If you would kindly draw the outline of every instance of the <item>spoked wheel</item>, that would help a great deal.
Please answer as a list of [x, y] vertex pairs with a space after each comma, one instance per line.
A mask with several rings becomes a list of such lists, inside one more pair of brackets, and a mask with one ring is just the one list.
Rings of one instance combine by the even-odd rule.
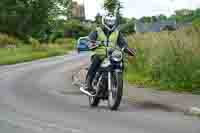
[[121, 72], [114, 72], [111, 77], [112, 77], [111, 79], [112, 87], [111, 91], [109, 91], [108, 101], [108, 105], [111, 110], [117, 110], [120, 104], [123, 93], [123, 76]]
[[[99, 105], [100, 99], [99, 97], [95, 96], [89, 96], [89, 103], [90, 107], [97, 107]], [[94, 85], [90, 86], [93, 87], [93, 86]], [[92, 82], [92, 84], [93, 84], [93, 83]]]

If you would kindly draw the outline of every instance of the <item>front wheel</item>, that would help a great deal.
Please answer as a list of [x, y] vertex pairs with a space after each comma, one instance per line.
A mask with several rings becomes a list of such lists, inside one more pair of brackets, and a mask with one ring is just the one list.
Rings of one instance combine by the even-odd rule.
[[[97, 107], [99, 104], [100, 103], [100, 98], [96, 96], [89, 96], [89, 105], [90, 105], [90, 107]], [[89, 86], [89, 87], [93, 87], [93, 85]], [[90, 78], [90, 77], [87, 77]], [[92, 88], [92, 89], [94, 89]], [[89, 76], [89, 75], [88, 75]], [[93, 82], [93, 81], [92, 81]], [[92, 84], [92, 83], [91, 84]]]
[[111, 76], [111, 90], [109, 90], [108, 105], [111, 110], [117, 110], [120, 104], [123, 93], [123, 76], [122, 72], [113, 72]]
[[97, 107], [100, 101], [100, 98], [99, 98], [95, 96], [96, 97], [89, 96], [89, 103], [90, 107]]

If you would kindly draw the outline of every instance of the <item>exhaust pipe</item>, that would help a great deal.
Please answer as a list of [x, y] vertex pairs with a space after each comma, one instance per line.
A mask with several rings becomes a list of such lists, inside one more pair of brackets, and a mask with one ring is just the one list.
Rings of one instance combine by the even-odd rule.
[[80, 87], [80, 91], [87, 95], [88, 96], [93, 97], [97, 95], [92, 95], [91, 93], [87, 91], [82, 87]]

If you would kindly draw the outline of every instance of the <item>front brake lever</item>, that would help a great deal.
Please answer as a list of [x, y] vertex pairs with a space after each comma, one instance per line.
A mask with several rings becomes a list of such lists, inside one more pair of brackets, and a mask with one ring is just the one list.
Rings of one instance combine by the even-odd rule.
[[136, 50], [135, 49], [125, 48], [124, 51], [125, 52], [130, 56], [135, 56], [136, 54]]

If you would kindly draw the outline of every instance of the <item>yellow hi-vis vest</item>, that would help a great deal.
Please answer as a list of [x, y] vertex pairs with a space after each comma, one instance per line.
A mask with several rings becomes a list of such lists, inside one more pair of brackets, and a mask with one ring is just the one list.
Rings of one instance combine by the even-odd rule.
[[[118, 35], [119, 37], [119, 32], [120, 31], [116, 30], [114, 31], [113, 31], [109, 37], [109, 46], [107, 47], [115, 47], [117, 45]], [[98, 35], [97, 41], [104, 42], [108, 41], [107, 40], [107, 38], [105, 34], [101, 28], [97, 28], [97, 35], [98, 33], [97, 37]], [[106, 51], [104, 46], [100, 46], [98, 47], [94, 50], [95, 54], [101, 56], [99, 57], [103, 59], [106, 55]], [[104, 45], [106, 44], [102, 44], [100, 45]]]

